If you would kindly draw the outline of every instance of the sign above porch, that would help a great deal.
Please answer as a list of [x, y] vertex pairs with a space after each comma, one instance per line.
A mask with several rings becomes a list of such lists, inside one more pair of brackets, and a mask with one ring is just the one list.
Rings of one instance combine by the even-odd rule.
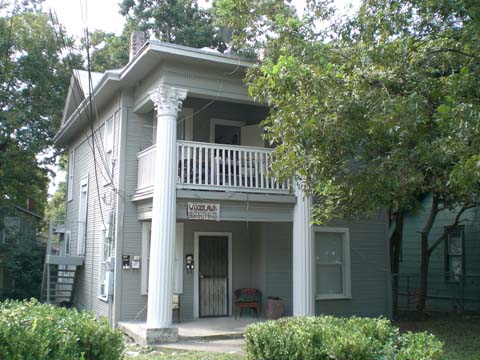
[[209, 220], [220, 221], [220, 203], [213, 204], [215, 203], [197, 203], [189, 202], [187, 205], [187, 219], [198, 220]]

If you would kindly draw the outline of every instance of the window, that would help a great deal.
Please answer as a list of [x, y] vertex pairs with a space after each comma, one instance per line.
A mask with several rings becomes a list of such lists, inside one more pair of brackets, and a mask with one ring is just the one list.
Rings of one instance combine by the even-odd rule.
[[73, 192], [74, 172], [74, 150], [73, 150], [69, 152], [68, 172], [67, 193], [67, 201], [69, 201], [73, 200]]
[[[174, 286], [173, 291], [175, 294], [179, 294], [183, 293], [183, 255], [184, 223], [176, 223], [176, 240], [175, 247], [174, 270], [173, 276]], [[148, 281], [150, 257], [151, 235], [151, 222], [143, 222], [142, 239], [141, 276], [141, 294], [144, 295], [148, 294]]]
[[446, 243], [446, 265], [447, 281], [454, 282], [460, 282], [462, 277], [464, 268], [463, 247], [463, 242], [464, 226], [459, 226], [449, 231]]
[[6, 244], [16, 244], [17, 242], [18, 236], [20, 229], [20, 219], [19, 217], [15, 217], [5, 216], [4, 218], [3, 239], [3, 243]]
[[316, 299], [328, 299], [347, 298], [351, 297], [350, 259], [350, 247], [349, 230], [345, 228], [314, 227], [316, 278]]
[[114, 122], [118, 115], [118, 110], [115, 114], [115, 118], [111, 116], [105, 123], [104, 135], [104, 139], [105, 149], [104, 147], [105, 155], [105, 165], [107, 173], [106, 176], [107, 180], [106, 182], [107, 184], [111, 183], [113, 175], [113, 164], [114, 158], [113, 160], [114, 138]]
[[110, 261], [112, 261], [113, 247], [113, 213], [109, 213], [106, 223], [106, 228], [101, 229], [101, 242], [100, 246], [99, 267], [99, 295], [101, 299], [106, 300], [108, 299], [108, 293], [109, 283], [111, 279], [108, 275], [111, 266]]
[[85, 245], [87, 229], [87, 220], [88, 198], [88, 176], [82, 178], [80, 185], [79, 204], [78, 230], [77, 245], [77, 255], [85, 255]]
[[71, 231], [69, 230], [68, 229], [65, 233], [65, 242], [64, 246], [65, 250], [65, 255], [70, 255], [70, 251], [71, 251], [70, 247], [71, 241]]

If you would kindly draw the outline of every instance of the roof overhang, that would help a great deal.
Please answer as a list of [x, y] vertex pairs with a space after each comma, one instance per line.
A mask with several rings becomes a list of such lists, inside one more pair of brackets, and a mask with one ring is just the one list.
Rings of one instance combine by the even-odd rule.
[[66, 146], [74, 136], [89, 123], [92, 113], [95, 113], [95, 108], [99, 108], [106, 104], [116, 92], [124, 88], [134, 87], [137, 82], [145, 77], [161, 63], [175, 63], [179, 61], [199, 67], [213, 68], [217, 71], [243, 75], [246, 69], [254, 64], [254, 62], [235, 55], [228, 55], [153, 40], [148, 40], [131, 61], [123, 68], [119, 70], [106, 71], [94, 87], [91, 96], [87, 93], [70, 116], [63, 121], [61, 128], [54, 138], [55, 145]]

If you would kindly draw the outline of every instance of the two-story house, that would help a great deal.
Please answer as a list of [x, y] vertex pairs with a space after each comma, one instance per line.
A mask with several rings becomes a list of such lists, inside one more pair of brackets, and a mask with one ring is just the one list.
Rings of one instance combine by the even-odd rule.
[[66, 101], [61, 129], [54, 140], [69, 152], [67, 215], [65, 240], [69, 254], [84, 257], [84, 264], [77, 267], [74, 303], [78, 308], [94, 310], [98, 315], [107, 316], [113, 324], [123, 321], [143, 321], [147, 332], [156, 333], [169, 340], [176, 338], [176, 329], [172, 324], [172, 294], [180, 294], [180, 320], [184, 322], [201, 317], [232, 315], [232, 293], [239, 288], [257, 288], [263, 293], [263, 303], [269, 295], [283, 298], [286, 315], [328, 314], [377, 316], [389, 314], [389, 268], [386, 215], [382, 212], [376, 217], [359, 221], [337, 221], [325, 227], [312, 226], [310, 222], [310, 201], [296, 188], [294, 180], [279, 182], [271, 172], [272, 150], [265, 144], [259, 124], [268, 114], [268, 108], [250, 98], [242, 80], [251, 62], [236, 56], [148, 40], [132, 53], [130, 61], [124, 68], [99, 74], [79, 71], [74, 73]]

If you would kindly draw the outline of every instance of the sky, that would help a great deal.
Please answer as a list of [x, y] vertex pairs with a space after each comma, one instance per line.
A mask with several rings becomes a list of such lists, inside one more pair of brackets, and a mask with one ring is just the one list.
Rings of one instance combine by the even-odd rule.
[[[118, 35], [122, 32], [124, 20], [120, 14], [118, 3], [122, 0], [45, 0], [43, 5], [45, 10], [50, 10], [57, 15], [59, 21], [66, 29], [68, 35], [74, 35], [81, 38], [84, 34], [84, 30], [87, 26], [90, 32], [98, 29], [114, 33]], [[334, 0], [337, 7], [342, 13], [351, 13], [359, 4], [361, 0]], [[55, 179], [51, 179], [49, 187], [49, 195], [53, 195], [57, 187], [59, 182], [64, 181], [66, 174], [58, 170]], [[199, 5], [205, 7], [210, 6], [211, 1], [205, 0], [199, 0]], [[295, 4], [302, 9], [304, 5], [304, 0], [293, 0], [294, 5]]]
[[[48, 11], [50, 9], [56, 13], [60, 23], [65, 26], [69, 35], [83, 36], [86, 24], [90, 32], [97, 29], [115, 33], [119, 35], [123, 29], [124, 19], [119, 13], [119, 8], [118, 3], [122, 0], [45, 0], [44, 7]], [[334, 0], [337, 8], [343, 12], [350, 12], [351, 4], [354, 10], [361, 0]], [[199, 6], [209, 6], [212, 1], [204, 0], [199, 0]], [[304, 4], [304, 0], [293, 0], [293, 3], [302, 8]]]

